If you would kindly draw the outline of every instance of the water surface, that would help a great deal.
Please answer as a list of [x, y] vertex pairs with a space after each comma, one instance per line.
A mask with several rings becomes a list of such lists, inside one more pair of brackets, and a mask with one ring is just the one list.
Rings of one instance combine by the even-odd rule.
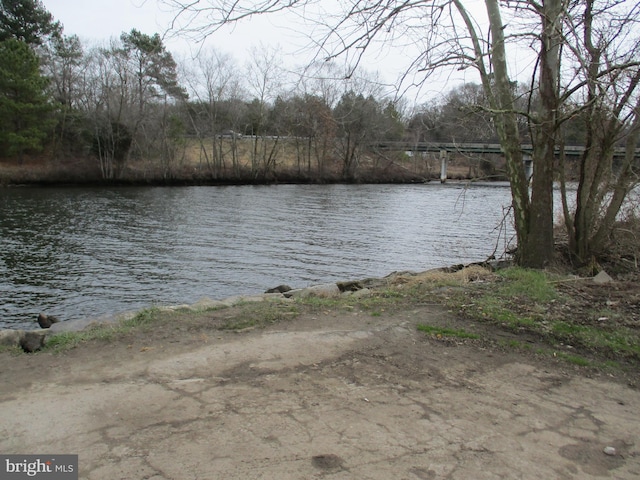
[[68, 319], [93, 317], [156, 305], [192, 303], [203, 297], [218, 299], [245, 293], [258, 293], [282, 283], [297, 287], [333, 281], [385, 275], [393, 271], [410, 270], [418, 271], [451, 264], [485, 260], [499, 244], [502, 252], [505, 233], [498, 228], [511, 198], [507, 184], [471, 186], [430, 184], [405, 186], [389, 185], [274, 186], [143, 188], [0, 188], [0, 328], [34, 328], [33, 319], [42, 311]]

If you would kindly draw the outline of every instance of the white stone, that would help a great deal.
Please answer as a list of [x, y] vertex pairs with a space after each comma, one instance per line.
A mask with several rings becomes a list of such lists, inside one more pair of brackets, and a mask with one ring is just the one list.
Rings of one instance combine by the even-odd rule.
[[602, 270], [594, 277], [593, 278], [593, 282], [599, 284], [605, 284], [610, 283], [614, 281], [612, 277], [607, 274], [604, 270]]

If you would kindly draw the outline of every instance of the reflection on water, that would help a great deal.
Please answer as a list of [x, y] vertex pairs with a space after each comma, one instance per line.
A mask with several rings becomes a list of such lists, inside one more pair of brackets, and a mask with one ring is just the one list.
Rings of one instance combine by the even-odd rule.
[[384, 275], [398, 270], [422, 270], [438, 266], [486, 259], [495, 249], [504, 209], [511, 202], [507, 185], [474, 186], [465, 190], [460, 184], [403, 186], [369, 185], [153, 188], [86, 189], [82, 188], [28, 188], [0, 189], [0, 328], [35, 328], [33, 321], [40, 310], [68, 319], [98, 316], [160, 304], [193, 303], [203, 297], [220, 298], [243, 293], [258, 293], [283, 282], [298, 287], [324, 282]]

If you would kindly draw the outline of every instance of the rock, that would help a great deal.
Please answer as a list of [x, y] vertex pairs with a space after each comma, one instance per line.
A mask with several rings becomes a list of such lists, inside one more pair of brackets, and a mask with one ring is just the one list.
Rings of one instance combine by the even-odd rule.
[[2, 330], [0, 333], [0, 345], [5, 346], [19, 346], [25, 332], [21, 330]]
[[45, 338], [45, 334], [38, 332], [29, 331], [24, 333], [24, 335], [20, 341], [20, 345], [23, 350], [27, 353], [32, 353], [42, 349], [44, 346]]
[[81, 331], [87, 328], [106, 323], [116, 323], [122, 316], [101, 316], [103, 317], [69, 320], [53, 324], [49, 331], [52, 333]]
[[59, 321], [56, 317], [47, 315], [41, 312], [38, 316], [37, 321], [41, 328], [50, 328], [54, 323], [58, 323]]
[[266, 290], [265, 293], [269, 294], [272, 293], [283, 293], [288, 292], [292, 290], [292, 287], [289, 286], [285, 284]]
[[355, 298], [363, 298], [371, 295], [372, 291], [371, 290], [367, 288], [362, 289], [354, 292], [350, 292], [351, 295]]
[[360, 281], [346, 281], [344, 282], [338, 282], [337, 285], [338, 289], [339, 287], [340, 292], [354, 292], [358, 290], [360, 290], [364, 287]]
[[286, 292], [286, 296], [302, 298], [310, 296], [325, 297], [335, 297], [340, 295], [340, 290], [336, 284], [328, 284], [312, 286], [307, 288], [295, 290], [289, 291], [291, 292]]
[[612, 277], [607, 274], [604, 270], [602, 270], [592, 279], [594, 283], [599, 284], [606, 284], [610, 283], [614, 281]]
[[603, 449], [603, 452], [607, 455], [611, 456], [615, 456], [617, 453], [615, 448], [611, 446], [608, 446]]
[[203, 297], [197, 302], [189, 307], [190, 310], [196, 311], [208, 309], [222, 308], [224, 306], [223, 302], [217, 300], [213, 300], [207, 297]]

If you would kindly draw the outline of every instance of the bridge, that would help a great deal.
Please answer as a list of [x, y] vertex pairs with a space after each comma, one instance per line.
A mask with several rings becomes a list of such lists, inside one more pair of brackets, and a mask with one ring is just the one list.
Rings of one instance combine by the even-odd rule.
[[[426, 152], [440, 153], [441, 165], [441, 172], [440, 179], [442, 183], [446, 182], [448, 157], [452, 153], [495, 154], [503, 154], [504, 152], [500, 144], [466, 143], [419, 142], [393, 141], [387, 142], [379, 142], [374, 146], [380, 150], [391, 151]], [[522, 144], [521, 146], [527, 179], [530, 179], [533, 173], [533, 166], [532, 157], [533, 145], [529, 144]], [[585, 146], [565, 146], [562, 150], [565, 156], [574, 157], [580, 157], [585, 152]], [[615, 147], [613, 155], [616, 158], [623, 158], [626, 154], [626, 149], [623, 147]], [[640, 160], [640, 148], [636, 148], [634, 157]], [[556, 147], [555, 154], [560, 155], [561, 149]]]

